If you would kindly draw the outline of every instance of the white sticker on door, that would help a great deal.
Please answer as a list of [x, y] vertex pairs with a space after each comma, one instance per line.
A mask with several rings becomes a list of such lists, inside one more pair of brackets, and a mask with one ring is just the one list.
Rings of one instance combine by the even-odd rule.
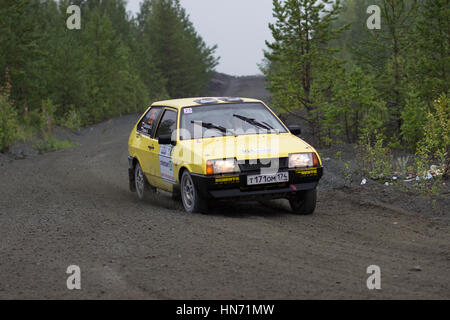
[[172, 146], [170, 145], [161, 145], [159, 155], [160, 168], [161, 176], [162, 179], [170, 183], [175, 183], [174, 173], [173, 168], [173, 164], [171, 156], [172, 150]]

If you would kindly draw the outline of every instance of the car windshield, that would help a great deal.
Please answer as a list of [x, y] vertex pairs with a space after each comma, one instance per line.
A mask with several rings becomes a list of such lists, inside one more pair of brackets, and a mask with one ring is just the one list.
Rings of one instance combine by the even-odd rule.
[[288, 132], [279, 120], [262, 103], [237, 103], [235, 104], [220, 104], [186, 107], [182, 109], [180, 123], [180, 136], [181, 140], [197, 139], [229, 135], [242, 135], [268, 133], [275, 134]]

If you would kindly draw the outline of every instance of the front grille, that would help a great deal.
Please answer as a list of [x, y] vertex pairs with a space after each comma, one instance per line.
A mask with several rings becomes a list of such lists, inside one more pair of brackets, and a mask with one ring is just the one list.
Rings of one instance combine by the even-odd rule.
[[288, 168], [288, 158], [274, 158], [272, 159], [261, 159], [245, 160], [238, 161], [239, 167], [241, 172], [245, 172], [260, 171], [261, 168], [269, 168], [271, 167], [276, 169], [278, 165], [278, 169], [284, 169]]

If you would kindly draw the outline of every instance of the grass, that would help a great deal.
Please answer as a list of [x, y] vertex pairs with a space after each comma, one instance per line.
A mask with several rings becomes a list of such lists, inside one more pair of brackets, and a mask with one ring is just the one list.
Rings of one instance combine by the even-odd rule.
[[41, 140], [37, 141], [34, 145], [34, 149], [38, 151], [40, 155], [41, 154], [69, 148], [76, 146], [77, 144], [73, 142], [68, 139], [64, 140], [60, 140], [56, 139], [53, 135], [49, 134], [46, 134]]

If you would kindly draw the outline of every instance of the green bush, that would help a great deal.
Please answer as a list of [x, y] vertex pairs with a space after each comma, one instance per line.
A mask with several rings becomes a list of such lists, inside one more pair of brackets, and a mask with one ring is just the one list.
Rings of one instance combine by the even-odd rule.
[[41, 154], [48, 152], [56, 151], [58, 150], [70, 148], [76, 145], [76, 144], [69, 140], [58, 140], [52, 135], [48, 133], [44, 134], [43, 139], [35, 143], [34, 148]]
[[35, 108], [35, 109], [29, 111], [24, 115], [23, 120], [27, 131], [31, 131], [33, 134], [36, 133], [40, 134], [41, 133], [49, 132], [52, 130], [52, 126], [57, 125], [55, 113], [58, 107], [53, 103], [51, 99], [42, 100], [40, 109]]
[[422, 139], [418, 142], [418, 146], [416, 152], [416, 160], [417, 174], [420, 176], [426, 175], [426, 172], [433, 161], [438, 165], [444, 176], [448, 177], [450, 168], [450, 130], [450, 121], [449, 98], [443, 93], [433, 104], [433, 110], [427, 114], [426, 124], [423, 128], [424, 135]]
[[61, 124], [67, 128], [74, 131], [79, 130], [82, 128], [83, 124], [81, 115], [79, 111], [75, 110], [73, 106], [71, 106], [69, 111], [61, 121]]
[[58, 107], [53, 103], [51, 99], [48, 98], [42, 102], [41, 112], [42, 111], [41, 117], [40, 128], [41, 132], [51, 132], [52, 130], [52, 126], [57, 124], [55, 114]]
[[9, 147], [13, 142], [19, 138], [20, 122], [19, 124], [17, 113], [15, 109], [9, 100], [9, 95], [8, 91], [0, 88], [0, 152], [8, 151]]
[[404, 110], [402, 113], [402, 117], [403, 123], [401, 127], [401, 134], [404, 141], [407, 142], [409, 148], [415, 150], [418, 142], [422, 139], [424, 130], [423, 131], [423, 127], [426, 121], [427, 115], [426, 111], [427, 107], [425, 103], [420, 99], [416, 93], [409, 93], [406, 101], [406, 105]]
[[408, 175], [410, 172], [408, 164], [409, 163], [411, 158], [410, 155], [406, 155], [408, 156], [401, 156], [396, 158], [395, 163], [395, 168], [397, 172], [398, 173], [404, 175]]
[[367, 132], [360, 136], [358, 157], [363, 171], [369, 178], [377, 180], [379, 179], [388, 178], [392, 172], [393, 166], [393, 158], [390, 149], [384, 146], [384, 136], [376, 131], [372, 134]]
[[36, 133], [39, 133], [45, 126], [43, 119], [41, 110], [37, 109], [36, 109], [28, 111], [25, 115], [24, 114], [23, 120], [25, 127], [27, 131], [30, 131], [31, 136]]
[[361, 68], [355, 66], [352, 70], [337, 78], [332, 89], [333, 97], [331, 103], [326, 104], [323, 108], [324, 113], [321, 122], [322, 127], [328, 136], [325, 142], [330, 145], [333, 142], [339, 142], [339, 137], [349, 143], [357, 142], [360, 135], [366, 131], [372, 131], [382, 127], [384, 122], [387, 117], [387, 110], [384, 102], [380, 100], [373, 85], [374, 81], [373, 77], [366, 75]]

